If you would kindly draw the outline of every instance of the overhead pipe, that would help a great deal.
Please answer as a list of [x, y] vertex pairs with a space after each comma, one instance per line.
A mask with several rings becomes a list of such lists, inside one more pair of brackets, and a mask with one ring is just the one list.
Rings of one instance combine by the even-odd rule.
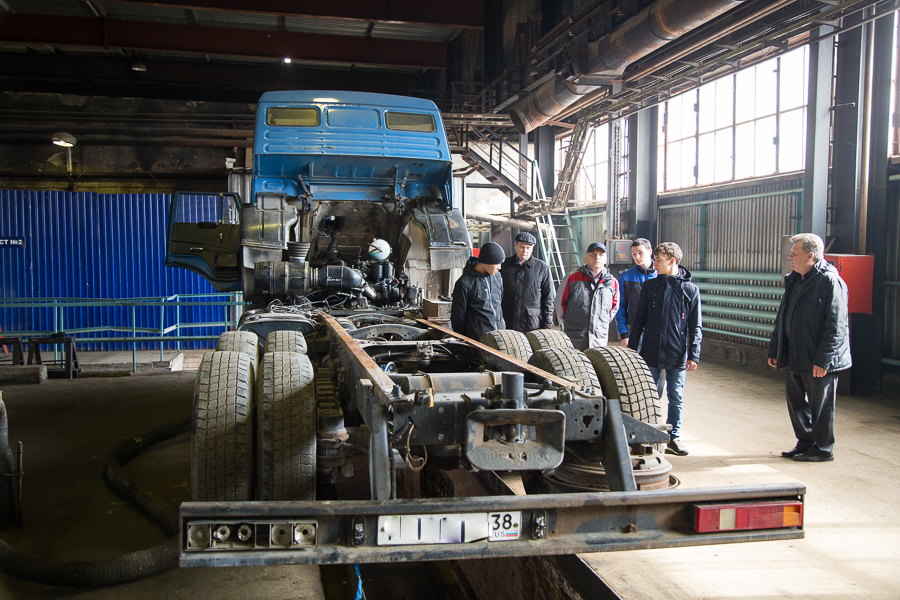
[[659, 0], [610, 34], [594, 42], [569, 49], [568, 75], [556, 74], [531, 94], [511, 107], [510, 116], [518, 131], [524, 135], [550, 120], [589, 92], [604, 85], [589, 80], [603, 79], [610, 81], [621, 78], [627, 66], [693, 29], [724, 13], [744, 0]]
[[531, 231], [536, 231], [537, 227], [536, 223], [532, 222], [519, 220], [496, 215], [489, 215], [470, 212], [466, 212], [466, 218], [468, 219], [490, 223], [507, 227], [512, 227], [520, 230]]

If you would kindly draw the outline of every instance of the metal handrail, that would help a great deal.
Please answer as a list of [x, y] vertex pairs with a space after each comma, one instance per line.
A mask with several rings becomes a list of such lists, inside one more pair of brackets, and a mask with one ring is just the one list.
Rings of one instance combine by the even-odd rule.
[[[196, 329], [206, 327], [222, 327], [227, 329], [236, 325], [237, 321], [229, 318], [227, 307], [247, 305], [240, 293], [212, 293], [208, 294], [181, 294], [170, 296], [121, 299], [57, 298], [38, 298], [30, 299], [6, 298], [0, 299], [0, 310], [18, 308], [51, 310], [53, 329], [37, 331], [3, 331], [5, 336], [26, 338], [48, 336], [61, 333], [72, 334], [99, 333], [130, 333], [130, 336], [73, 336], [76, 344], [101, 343], [130, 343], [132, 347], [132, 367], [136, 370], [136, 343], [159, 343], [160, 359], [163, 360], [165, 343], [174, 342], [177, 350], [181, 349], [181, 341], [209, 341], [218, 339], [218, 335], [180, 335], [182, 329]], [[72, 328], [65, 326], [65, 311], [69, 309], [94, 308], [99, 307], [130, 308], [130, 326], [116, 325], [89, 326]], [[181, 322], [180, 306], [222, 306], [225, 310], [222, 321], [195, 323]], [[159, 307], [160, 327], [137, 327], [137, 308]], [[166, 307], [175, 307], [175, 324], [166, 325]], [[208, 298], [223, 298], [219, 300], [197, 301], [183, 299], [191, 299]], [[54, 347], [54, 360], [58, 360], [58, 349]]]

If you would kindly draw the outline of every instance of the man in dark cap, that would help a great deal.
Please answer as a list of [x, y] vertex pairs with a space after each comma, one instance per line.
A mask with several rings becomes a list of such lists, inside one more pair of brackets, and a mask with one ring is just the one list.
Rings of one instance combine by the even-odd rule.
[[588, 349], [607, 345], [609, 333], [609, 325], [615, 317], [619, 303], [619, 294], [618, 281], [606, 270], [607, 260], [606, 246], [595, 241], [588, 246], [583, 267], [567, 276], [562, 282], [556, 296], [556, 309], [558, 317], [563, 321], [563, 327], [576, 349], [584, 351]]
[[549, 267], [545, 262], [533, 256], [532, 252], [537, 240], [530, 232], [521, 232], [515, 238], [515, 254], [507, 258], [502, 264], [500, 273], [503, 281], [503, 294], [502, 303], [503, 315], [507, 328], [525, 333], [537, 329], [549, 329], [552, 325], [554, 290]]
[[493, 242], [488, 242], [481, 247], [478, 257], [470, 257], [461, 276], [456, 282], [452, 296], [451, 315], [451, 323], [453, 331], [480, 342], [487, 332], [506, 328], [501, 307], [503, 288], [502, 278], [499, 273], [501, 264], [505, 258], [505, 253], [499, 245]]

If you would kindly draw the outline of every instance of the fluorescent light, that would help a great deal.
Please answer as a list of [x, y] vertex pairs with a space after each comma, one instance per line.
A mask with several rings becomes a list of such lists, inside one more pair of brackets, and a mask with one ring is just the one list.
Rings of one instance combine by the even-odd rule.
[[286, 64], [290, 64], [292, 61], [292, 59], [288, 57], [285, 57], [283, 60], [284, 63]]

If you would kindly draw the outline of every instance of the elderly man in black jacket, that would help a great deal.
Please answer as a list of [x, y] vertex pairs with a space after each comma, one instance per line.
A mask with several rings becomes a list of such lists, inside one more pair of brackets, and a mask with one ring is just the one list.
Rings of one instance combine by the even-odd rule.
[[457, 280], [452, 294], [451, 315], [451, 323], [453, 331], [480, 342], [487, 332], [505, 328], [501, 307], [503, 288], [502, 280], [499, 273], [500, 266], [505, 257], [503, 249], [495, 242], [488, 242], [481, 247], [478, 258], [471, 257], [465, 266], [461, 277]]
[[782, 456], [804, 462], [823, 462], [833, 460], [834, 432], [834, 414], [836, 401], [837, 371], [849, 368], [852, 364], [849, 345], [848, 322], [848, 290], [834, 266], [824, 260], [824, 243], [816, 234], [803, 233], [791, 237], [792, 251], [789, 256], [793, 272], [785, 276], [785, 290], [778, 312], [768, 351], [768, 364], [774, 368], [787, 366], [786, 381], [787, 404], [797, 443], [792, 450], [782, 452]]
[[537, 240], [531, 233], [521, 232], [515, 238], [515, 254], [507, 258], [501, 265], [501, 275], [503, 282], [502, 308], [506, 327], [524, 333], [537, 329], [551, 329], [554, 297], [554, 286], [547, 263], [531, 255]]

